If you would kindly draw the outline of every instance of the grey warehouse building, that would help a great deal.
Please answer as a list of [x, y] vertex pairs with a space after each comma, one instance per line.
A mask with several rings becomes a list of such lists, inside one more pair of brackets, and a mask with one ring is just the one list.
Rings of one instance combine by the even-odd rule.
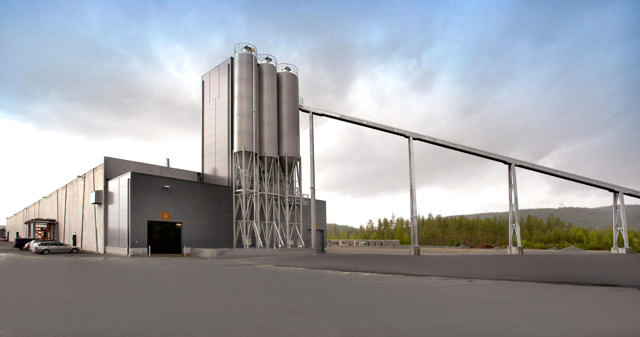
[[[130, 255], [147, 255], [151, 246], [151, 254], [181, 254], [185, 246], [189, 252], [193, 249], [208, 249], [231, 248], [233, 243], [232, 210], [232, 192], [230, 186], [204, 183], [199, 172], [178, 169], [113, 158], [105, 157], [104, 162], [7, 219], [7, 232], [10, 240], [20, 237], [35, 237], [39, 232], [41, 237], [79, 246], [84, 251]], [[305, 241], [309, 241], [309, 205], [307, 199], [303, 206]], [[318, 199], [317, 210], [319, 227], [325, 225], [326, 203]], [[47, 229], [39, 228], [34, 219], [47, 220]]]
[[[235, 54], [202, 76], [202, 172], [196, 172], [108, 157], [99, 165], [7, 219], [8, 238], [12, 241], [19, 237], [51, 239], [78, 246], [84, 251], [130, 255], [190, 253], [199, 250], [242, 247], [270, 248], [291, 248], [316, 247], [323, 252], [326, 241], [326, 201], [315, 200], [315, 224], [311, 226], [311, 201], [302, 195], [299, 119], [299, 98], [297, 68], [290, 64], [279, 64], [272, 55], [258, 54], [256, 48], [248, 44], [238, 44], [235, 49]], [[312, 228], [315, 241], [311, 244]]]
[[[216, 226], [215, 221], [219, 221], [221, 228], [225, 217], [218, 215], [215, 219], [207, 220], [209, 210], [219, 204], [219, 210], [224, 210], [224, 192], [214, 193], [206, 199], [212, 202], [208, 207], [189, 207], [182, 199], [201, 195], [203, 189], [224, 190], [222, 186], [200, 184], [200, 173], [118, 159], [105, 157], [104, 162], [43, 198], [7, 219], [7, 231], [11, 240], [20, 237], [32, 237], [58, 240], [65, 243], [78, 245], [83, 250], [101, 253], [136, 254], [143, 251], [147, 254], [149, 224], [155, 221], [176, 222], [183, 221], [181, 244], [191, 245], [192, 232], [207, 225]], [[48, 228], [38, 228], [38, 223], [33, 223], [35, 219], [48, 220]], [[158, 189], [154, 191], [150, 186], [151, 182], [159, 182]], [[155, 209], [159, 210], [157, 214], [152, 214]], [[220, 238], [219, 242], [224, 242], [224, 238]]]

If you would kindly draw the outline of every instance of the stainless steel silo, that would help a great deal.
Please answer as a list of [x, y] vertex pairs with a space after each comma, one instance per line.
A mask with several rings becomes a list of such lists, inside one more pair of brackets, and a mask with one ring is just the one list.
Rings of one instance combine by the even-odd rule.
[[279, 138], [278, 147], [280, 159], [280, 163], [283, 171], [291, 172], [296, 158], [299, 160], [300, 156], [300, 141], [299, 118], [299, 93], [298, 72], [296, 67], [290, 64], [279, 64], [277, 76], [278, 94], [278, 128]]
[[259, 152], [261, 156], [270, 157], [278, 157], [278, 100], [277, 63], [276, 58], [270, 55], [263, 54], [259, 56], [259, 63], [258, 67], [259, 79], [258, 94], [259, 98], [258, 102], [259, 110]]
[[242, 43], [235, 46], [233, 73], [233, 132], [234, 152], [246, 151], [251, 152], [258, 152], [254, 147], [254, 119], [258, 115], [254, 116], [254, 112], [257, 111], [258, 74], [257, 70], [256, 47], [250, 44]]
[[259, 144], [260, 186], [259, 190], [261, 226], [265, 247], [270, 248], [279, 248], [284, 246], [284, 238], [281, 231], [279, 211], [279, 195], [280, 167], [278, 157], [278, 116], [277, 73], [277, 61], [274, 56], [266, 54], [259, 54], [258, 59], [259, 87], [258, 99], [259, 111]]
[[254, 45], [246, 43], [239, 43], [234, 48], [233, 73], [233, 176], [234, 248], [240, 237], [243, 247], [263, 247], [260, 213], [259, 188], [259, 143], [258, 82], [257, 51]]
[[287, 247], [304, 247], [304, 241], [302, 237], [302, 203], [301, 192], [302, 188], [301, 179], [300, 144], [299, 115], [299, 93], [298, 72], [295, 66], [288, 64], [279, 64], [277, 76], [278, 92], [278, 130], [279, 136], [278, 148], [281, 170], [280, 199], [282, 223], [282, 232], [285, 233]]

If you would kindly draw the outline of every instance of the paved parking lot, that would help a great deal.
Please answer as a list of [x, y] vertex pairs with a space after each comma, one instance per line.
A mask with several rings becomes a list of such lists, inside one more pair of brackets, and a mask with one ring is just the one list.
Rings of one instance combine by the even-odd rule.
[[317, 270], [295, 267], [276, 267], [261, 257], [223, 260], [171, 257], [134, 258], [83, 254], [42, 256], [0, 248], [0, 336], [347, 336], [408, 336], [425, 335], [448, 336], [639, 336], [640, 292], [637, 288], [584, 286], [421, 276], [409, 276], [347, 271]]
[[604, 252], [578, 252], [563, 254], [530, 253], [520, 256], [513, 256], [491, 253], [487, 254], [477, 253], [438, 254], [418, 256], [410, 256], [391, 253], [366, 254], [360, 253], [358, 248], [354, 248], [355, 253], [346, 254], [344, 249], [340, 254], [334, 253], [318, 256], [265, 257], [258, 259], [261, 263], [281, 266], [302, 268], [417, 276], [429, 276], [476, 279], [520, 281], [581, 285], [618, 286], [640, 289], [640, 254], [616, 255]]

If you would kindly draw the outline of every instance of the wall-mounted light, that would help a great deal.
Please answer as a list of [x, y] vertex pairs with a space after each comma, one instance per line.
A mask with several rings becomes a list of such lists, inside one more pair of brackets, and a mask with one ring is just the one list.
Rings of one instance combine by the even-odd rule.
[[165, 189], [169, 189], [172, 187], [169, 185], [165, 185], [161, 188]]
[[177, 228], [178, 227], [181, 227], [182, 225], [182, 223], [176, 223]]

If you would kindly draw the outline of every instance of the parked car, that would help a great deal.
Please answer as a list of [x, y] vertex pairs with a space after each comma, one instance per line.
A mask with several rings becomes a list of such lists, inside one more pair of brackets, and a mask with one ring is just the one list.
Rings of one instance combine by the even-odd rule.
[[80, 252], [79, 247], [68, 245], [60, 242], [49, 240], [45, 240], [47, 241], [43, 241], [35, 243], [31, 246], [30, 251], [34, 253], [40, 253], [46, 255], [52, 253], [71, 253], [76, 254]]
[[25, 244], [23, 248], [25, 250], [30, 250], [31, 245], [36, 244], [34, 243], [44, 241], [41, 239], [33, 239]]
[[14, 242], [14, 248], [24, 249], [25, 244], [35, 239], [33, 238], [16, 238]]

